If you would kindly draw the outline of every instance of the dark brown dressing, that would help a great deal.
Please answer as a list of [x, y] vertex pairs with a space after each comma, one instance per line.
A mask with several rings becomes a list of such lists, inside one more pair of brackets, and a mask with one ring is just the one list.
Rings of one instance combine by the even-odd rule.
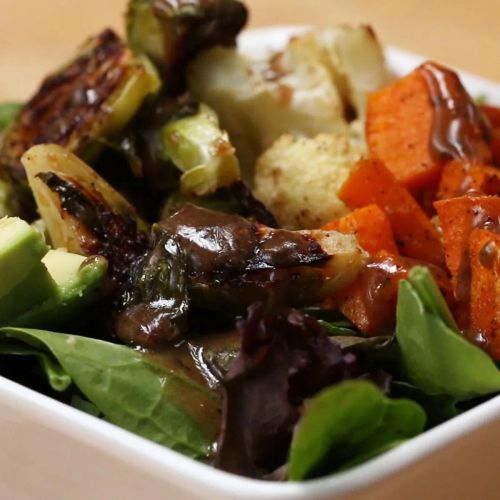
[[[204, 429], [205, 433], [215, 442], [220, 429], [221, 415], [221, 400], [219, 386], [221, 380], [238, 354], [241, 341], [239, 334], [235, 331], [221, 333], [205, 334], [187, 339], [160, 351], [151, 351], [147, 353], [154, 363], [163, 367], [169, 372], [177, 376], [174, 380], [165, 384], [165, 391], [168, 396]], [[191, 391], [190, 382], [196, 383]], [[200, 385], [204, 390], [194, 389]]]
[[479, 256], [480, 262], [482, 266], [488, 269], [493, 269], [498, 254], [498, 250], [495, 241], [491, 241], [486, 244], [483, 247], [480, 251]]
[[482, 113], [475, 104], [463, 86], [457, 74], [435, 63], [428, 62], [420, 66], [419, 70], [426, 82], [434, 110], [434, 116], [430, 141], [431, 151], [436, 161], [453, 159], [466, 160], [466, 162], [481, 162], [485, 156], [480, 147], [484, 140], [488, 141], [491, 134], [489, 125]]

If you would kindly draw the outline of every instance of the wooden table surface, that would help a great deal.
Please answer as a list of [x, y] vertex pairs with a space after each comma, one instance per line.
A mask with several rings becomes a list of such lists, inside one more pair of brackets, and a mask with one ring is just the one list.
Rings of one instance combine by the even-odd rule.
[[[433, 2], [418, 0], [247, 0], [251, 10], [251, 25], [292, 24], [334, 25], [340, 23], [371, 23], [383, 41], [425, 55], [442, 62], [477, 73], [500, 82], [500, 0], [434, 0]], [[41, 76], [65, 60], [86, 37], [105, 26], [111, 26], [121, 29], [125, 0], [0, 0], [0, 99], [24, 99], [35, 87]]]

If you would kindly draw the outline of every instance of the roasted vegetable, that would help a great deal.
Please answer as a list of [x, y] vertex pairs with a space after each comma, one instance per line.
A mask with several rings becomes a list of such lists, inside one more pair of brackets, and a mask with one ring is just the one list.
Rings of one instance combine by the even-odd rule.
[[454, 159], [479, 163], [487, 163], [491, 161], [491, 153], [488, 145], [489, 139], [489, 130], [485, 119], [462, 85], [458, 76], [452, 71], [432, 63], [426, 63], [409, 74], [383, 89], [370, 95], [368, 102], [366, 132], [368, 145], [371, 155], [383, 161], [399, 182], [409, 189], [416, 190], [436, 185], [445, 162]]
[[355, 116], [363, 119], [366, 113], [367, 95], [383, 87], [390, 82], [390, 75], [386, 65], [383, 49], [372, 27], [367, 25], [363, 25], [355, 27], [346, 25], [335, 28], [322, 29], [309, 35], [314, 37], [319, 45], [328, 56], [328, 65], [337, 86], [341, 93], [345, 106], [354, 110]]
[[167, 198], [162, 208], [160, 219], [164, 219], [172, 215], [188, 203], [208, 209], [239, 215], [275, 229], [278, 225], [274, 217], [267, 209], [263, 203], [256, 199], [252, 191], [245, 182], [240, 180], [232, 184], [226, 188], [221, 188], [211, 195], [201, 197], [190, 195], [186, 195], [179, 192], [175, 192]]
[[160, 133], [166, 159], [171, 161], [184, 173], [180, 179], [182, 191], [200, 196], [214, 193], [218, 188], [229, 186], [240, 179], [240, 167], [233, 148], [226, 133], [220, 129], [217, 116], [208, 106], [202, 104], [195, 115], [174, 119], [163, 126]]
[[263, 71], [262, 65], [254, 62], [231, 49], [217, 48], [204, 52], [191, 65], [188, 72], [189, 88], [194, 97], [212, 107], [219, 116], [223, 128], [227, 130], [243, 167], [247, 180], [251, 180], [254, 164], [258, 156], [284, 133], [311, 136], [321, 133], [331, 133], [347, 129], [342, 102], [339, 93], [331, 79], [327, 69], [322, 65], [318, 47], [314, 45], [299, 46], [297, 51], [292, 50], [287, 68], [279, 67], [281, 59], [271, 60], [268, 71]]
[[443, 170], [438, 191], [438, 199], [445, 199], [462, 196], [469, 194], [500, 195], [500, 169], [491, 166], [476, 164], [456, 160], [447, 163]]
[[130, 0], [127, 15], [127, 29], [128, 41], [133, 50], [147, 55], [160, 68], [168, 91], [176, 91], [184, 85], [184, 65], [199, 52], [216, 45], [235, 46], [236, 37], [246, 23], [248, 14], [245, 6], [236, 0]]
[[35, 144], [50, 143], [58, 144], [80, 155], [88, 153], [92, 141], [115, 133], [121, 130], [136, 112], [145, 96], [158, 90], [160, 81], [150, 63], [134, 55], [111, 30], [106, 30], [86, 43], [75, 58], [61, 69], [45, 79], [36, 93], [22, 108], [14, 124], [5, 137], [0, 153], [0, 164], [7, 169], [11, 177], [21, 183], [25, 182], [26, 176], [20, 161], [22, 154]]
[[388, 217], [377, 205], [372, 204], [361, 208], [357, 209], [340, 219], [335, 220], [328, 224], [322, 227], [322, 230], [329, 230], [338, 231], [345, 234], [355, 234], [361, 247], [371, 255], [375, 255], [378, 251], [386, 251], [391, 254], [396, 255], [399, 253]]
[[[352, 282], [356, 277], [365, 259], [365, 253], [358, 247], [355, 237], [334, 232], [312, 231], [296, 232], [272, 229], [246, 220], [238, 216], [208, 210], [188, 204], [171, 217], [154, 226], [155, 243], [145, 259], [148, 264], [132, 275], [129, 287], [140, 291], [126, 296], [123, 305], [125, 321], [128, 306], [140, 304], [141, 310], [147, 310], [147, 320], [122, 322], [118, 327], [118, 335], [125, 340], [142, 345], [169, 340], [181, 333], [187, 299], [191, 308], [218, 312], [220, 318], [233, 318], [251, 304], [259, 300], [278, 305], [312, 305]], [[156, 329], [149, 326], [159, 325], [161, 321], [169, 322], [168, 328]], [[188, 296], [184, 296], [187, 285]], [[161, 280], [155, 277], [162, 274]]]
[[103, 255], [109, 260], [111, 276], [120, 281], [128, 274], [130, 264], [147, 249], [149, 228], [129, 203], [92, 169], [74, 155], [57, 145], [40, 145], [32, 148], [23, 155], [22, 162], [26, 170], [31, 188], [38, 206], [38, 210], [46, 225], [53, 247], [64, 247], [69, 251], [83, 255]]
[[339, 198], [351, 209], [360, 208], [370, 204], [376, 204], [385, 212], [389, 219], [397, 244], [402, 255], [438, 265], [444, 265], [444, 255], [439, 234], [425, 213], [405, 187], [398, 183], [395, 177], [379, 160], [361, 160], [339, 192]]
[[245, 171], [250, 172], [258, 156], [283, 134], [313, 137], [321, 133], [330, 133], [349, 130], [347, 122], [364, 115], [365, 100], [368, 92], [376, 90], [388, 82], [388, 76], [381, 48], [371, 30], [366, 27], [343, 27], [336, 29], [317, 31], [293, 38], [282, 52], [275, 53], [265, 60], [253, 60], [232, 50], [217, 48], [202, 54], [190, 67], [188, 75], [190, 89], [195, 97], [213, 107], [219, 116], [223, 127], [228, 131]]
[[356, 277], [365, 257], [354, 237], [334, 232], [312, 231], [297, 232], [271, 229], [248, 221], [240, 217], [211, 211], [189, 205], [157, 225], [157, 229], [176, 236], [177, 240], [186, 253], [188, 273], [191, 281], [192, 297], [201, 307], [228, 310], [232, 307], [240, 312], [256, 300], [272, 300], [278, 303], [297, 305], [312, 304], [350, 282]]
[[[408, 273], [415, 267], [422, 265], [421, 261], [407, 258], [381, 251], [372, 257], [367, 265], [360, 273], [356, 281], [339, 293], [336, 297], [340, 311], [365, 335], [371, 337], [390, 334], [394, 331], [396, 310], [399, 282], [408, 277]], [[428, 265], [437, 283], [448, 299], [452, 297], [451, 286], [446, 272], [438, 266]]]
[[497, 233], [481, 229], [474, 229], [471, 234], [469, 241], [469, 247], [471, 274], [470, 308], [471, 312], [471, 329], [477, 344], [488, 352], [496, 360], [500, 360], [500, 237]]
[[129, 344], [152, 348], [164, 345], [184, 333], [189, 305], [189, 300], [187, 290], [186, 256], [184, 251], [176, 240], [174, 235], [165, 234], [160, 231], [154, 231], [151, 251], [142, 258], [134, 263], [122, 296], [121, 312], [117, 316], [116, 331], [121, 340]]
[[290, 135], [283, 136], [259, 158], [256, 166], [255, 179], [255, 194], [269, 209], [281, 225], [293, 228], [317, 228], [348, 213], [348, 209], [338, 197], [337, 192], [348, 177], [352, 169], [364, 152], [364, 148], [346, 134], [323, 134], [314, 138], [295, 138]]
[[468, 303], [470, 299], [470, 279], [469, 242], [471, 234], [474, 229], [484, 229], [497, 232], [500, 228], [500, 197], [488, 196], [464, 196], [436, 202], [435, 206], [438, 213], [443, 235], [443, 242], [446, 258], [446, 263], [451, 275], [454, 292], [457, 299]]

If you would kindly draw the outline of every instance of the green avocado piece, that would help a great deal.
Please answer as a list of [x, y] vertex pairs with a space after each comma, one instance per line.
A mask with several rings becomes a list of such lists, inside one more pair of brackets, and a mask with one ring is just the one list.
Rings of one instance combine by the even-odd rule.
[[55, 283], [56, 287], [55, 293], [50, 296], [45, 300], [17, 318], [11, 325], [15, 326], [45, 328], [51, 328], [71, 319], [84, 308], [99, 298], [103, 281], [107, 271], [107, 260], [103, 257], [93, 257], [89, 258], [61, 250], [50, 250], [42, 260]]
[[13, 324], [18, 316], [22, 314], [46, 300], [49, 297], [57, 294], [57, 286], [43, 263], [39, 260], [39, 265], [34, 268], [28, 276], [10, 290], [8, 294], [0, 297], [0, 325], [6, 325]]
[[41, 272], [39, 267], [43, 267], [40, 262], [49, 249], [40, 233], [33, 228], [26, 222], [16, 217], [5, 217], [0, 220], [0, 297], [4, 297], [11, 292], [14, 288], [25, 280], [37, 269]]

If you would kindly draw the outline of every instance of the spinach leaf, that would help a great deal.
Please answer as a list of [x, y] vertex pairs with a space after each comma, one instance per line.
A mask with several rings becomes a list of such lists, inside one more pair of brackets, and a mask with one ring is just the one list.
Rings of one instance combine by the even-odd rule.
[[401, 398], [410, 399], [418, 403], [425, 411], [427, 415], [427, 428], [431, 428], [460, 414], [461, 412], [457, 405], [456, 400], [450, 396], [444, 395], [429, 395], [416, 387], [406, 382], [398, 381], [393, 381], [391, 385], [390, 393], [393, 398]]
[[18, 103], [9, 102], [9, 103], [0, 104], [0, 133], [4, 132], [10, 127], [17, 117], [22, 105]]
[[15, 345], [0, 345], [0, 355], [27, 356], [32, 356], [38, 359], [40, 365], [47, 377], [47, 379], [52, 389], [59, 392], [63, 392], [70, 386], [72, 382], [71, 378], [54, 358], [45, 352], [34, 349], [21, 344]]
[[181, 378], [161, 367], [153, 364], [144, 354], [127, 347], [89, 338], [31, 329], [3, 328], [0, 332], [0, 341], [7, 345], [14, 340], [31, 347], [28, 352], [36, 351], [53, 357], [52, 363], [66, 373], [81, 392], [103, 415], [105, 419], [132, 432], [178, 451], [194, 458], [204, 458], [209, 454], [211, 443], [210, 439], [183, 405], [190, 390], [200, 399], [207, 396], [205, 389], [193, 382]]
[[398, 299], [396, 336], [400, 347], [403, 366], [409, 381], [419, 389], [430, 395], [448, 395], [461, 402], [476, 397], [500, 391], [500, 372], [487, 354], [463, 338], [454, 327], [450, 313], [429, 271], [420, 267], [411, 271], [409, 277], [411, 281], [401, 280]]
[[309, 402], [294, 434], [289, 459], [289, 480], [300, 480], [328, 473], [335, 472], [358, 463], [363, 459], [368, 459], [384, 451], [406, 439], [421, 433], [425, 427], [426, 415], [417, 403], [407, 400], [389, 400], [370, 382], [358, 380], [345, 382], [326, 389]]

